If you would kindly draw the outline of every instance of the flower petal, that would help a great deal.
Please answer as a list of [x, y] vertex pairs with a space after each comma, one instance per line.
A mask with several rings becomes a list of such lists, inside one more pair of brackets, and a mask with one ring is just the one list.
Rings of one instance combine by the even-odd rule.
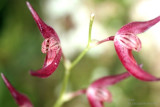
[[127, 72], [123, 72], [125, 73], [110, 76], [106, 76], [97, 80], [91, 84], [91, 87], [105, 87], [116, 84], [117, 83], [121, 81], [121, 80], [125, 80], [124, 79], [129, 77], [131, 75]]
[[14, 98], [19, 106], [20, 107], [33, 107], [33, 106], [30, 100], [24, 95], [16, 91], [14, 87], [12, 86], [8, 80], [4, 75], [5, 74], [1, 73], [1, 76], [5, 84], [9, 90], [11, 94]]
[[91, 107], [104, 107], [103, 104], [103, 102], [97, 100], [89, 94], [88, 95], [88, 100], [90, 104]]
[[141, 47], [140, 44], [141, 46], [140, 40], [136, 39], [134, 39], [127, 41], [128, 43], [129, 41], [131, 42], [135, 41], [135, 45], [132, 43], [131, 44], [133, 45], [128, 45], [129, 48], [121, 43], [123, 42], [127, 45], [124, 40], [123, 41], [119, 41], [122, 40], [118, 38], [123, 38], [122, 36], [129, 34], [133, 35], [131, 36], [136, 36], [136, 34], [142, 33], [160, 21], [160, 16], [159, 16], [156, 18], [148, 21], [142, 22], [133, 22], [126, 25], [121, 28], [117, 33], [114, 39], [114, 43], [116, 51], [121, 62], [128, 72], [129, 72], [135, 77], [138, 79], [145, 81], [153, 81], [160, 80], [160, 78], [157, 78], [144, 71], [137, 63], [132, 54], [132, 49], [139, 51]]
[[54, 37], [55, 40], [60, 41], [58, 36], [54, 29], [43, 22], [39, 16], [36, 12], [32, 7], [28, 1], [26, 3], [34, 19], [38, 26], [40, 31], [44, 38]]
[[135, 60], [132, 54], [132, 51], [126, 48], [122, 47], [119, 43], [120, 42], [115, 41], [115, 48], [119, 57], [119, 58], [123, 65], [126, 69], [126, 70], [132, 74], [132, 76], [136, 77], [138, 79], [145, 81], [155, 81], [160, 79], [158, 78], [157, 78], [144, 71], [145, 70], [141, 69]]
[[45, 78], [51, 75], [57, 68], [59, 64], [61, 58], [62, 52], [61, 47], [58, 51], [58, 53], [56, 53], [56, 55], [54, 59], [53, 60], [53, 56], [52, 58], [50, 54], [55, 55], [55, 52], [54, 54], [55, 51], [51, 51], [47, 53], [46, 57], [45, 62], [42, 69], [38, 70], [35, 72], [34, 73], [31, 69], [31, 73], [30, 71], [31, 75], [36, 76], [41, 78]]

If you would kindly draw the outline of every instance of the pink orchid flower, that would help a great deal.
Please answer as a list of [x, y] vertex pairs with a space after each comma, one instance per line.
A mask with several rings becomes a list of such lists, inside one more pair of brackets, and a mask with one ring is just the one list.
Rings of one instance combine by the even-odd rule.
[[144, 32], [154, 25], [160, 21], [160, 16], [157, 17], [151, 20], [142, 22], [133, 22], [123, 26], [116, 34], [114, 38], [114, 41], [115, 49], [121, 62], [127, 71], [130, 72], [131, 75], [138, 79], [145, 81], [153, 81], [160, 80], [160, 78], [157, 78], [144, 71], [137, 63], [132, 54], [132, 50], [139, 52], [141, 48], [141, 42], [139, 38], [136, 35]]
[[46, 53], [46, 58], [42, 69], [38, 70], [35, 72], [34, 73], [31, 69], [31, 75], [36, 76], [41, 78], [45, 78], [51, 75], [57, 68], [59, 64], [62, 54], [61, 46], [60, 45], [60, 41], [58, 36], [54, 29], [49, 26], [43, 22], [36, 12], [32, 7], [29, 2], [26, 2], [27, 5], [34, 19], [37, 24], [40, 31], [45, 40], [43, 41], [42, 46], [42, 50], [41, 48], [42, 53]]
[[120, 74], [111, 76], [107, 76], [99, 79], [92, 83], [87, 90], [86, 95], [87, 93], [87, 97], [91, 106], [92, 107], [103, 107], [103, 102], [110, 102], [112, 101], [112, 97], [111, 93], [105, 88], [111, 85], [113, 85], [129, 77], [131, 75], [127, 72], [124, 73]]
[[106, 76], [95, 81], [86, 89], [82, 89], [78, 91], [73, 93], [69, 93], [66, 98], [67, 100], [70, 99], [71, 99], [82, 94], [86, 94], [91, 107], [103, 107], [103, 103], [106, 102], [112, 102], [112, 97], [111, 93], [105, 88], [111, 85], [113, 85], [129, 77], [131, 75], [127, 72], [121, 74], [110, 76]]
[[15, 89], [10, 83], [6, 77], [5, 77], [3, 73], [1, 73], [1, 76], [5, 84], [9, 90], [11, 94], [16, 101], [16, 102], [19, 106], [20, 107], [33, 107], [33, 106], [30, 100], [24, 95], [15, 90]]

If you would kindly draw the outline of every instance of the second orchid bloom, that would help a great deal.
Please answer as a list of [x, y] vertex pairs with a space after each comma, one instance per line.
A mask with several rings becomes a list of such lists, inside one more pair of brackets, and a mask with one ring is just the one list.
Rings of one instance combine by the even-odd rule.
[[132, 54], [132, 50], [139, 51], [140, 51], [141, 47], [141, 42], [140, 40], [136, 35], [144, 32], [154, 25], [160, 21], [160, 16], [158, 16], [158, 17], [152, 20], [141, 22], [133, 22], [123, 26], [116, 34], [114, 39], [114, 43], [117, 54], [120, 60], [127, 71], [131, 73], [130, 74], [140, 80], [147, 81], [155, 81], [160, 80], [160, 78], [157, 78], [146, 72], [140, 67], [134, 58]]
[[134, 56], [132, 54], [132, 50], [139, 52], [141, 49], [141, 42], [137, 35], [144, 32], [154, 25], [160, 21], [160, 16], [157, 17], [151, 20], [142, 22], [133, 22], [125, 25], [121, 28], [120, 29], [115, 35], [116, 36], [111, 36], [103, 40], [98, 42], [97, 44], [100, 44], [104, 42], [110, 41], [114, 41], [114, 43], [115, 49], [119, 58], [121, 62], [125, 68], [131, 75], [140, 80], [145, 81], [156, 81], [160, 80], [160, 78], [157, 78], [146, 72], [141, 68], [134, 58]]
[[130, 78], [130, 74], [127, 72], [126, 72], [119, 74], [110, 76], [106, 76], [96, 80], [92, 83], [91, 84], [88, 88], [84, 89], [82, 89], [78, 91], [71, 93], [66, 94], [66, 102], [69, 99], [71, 99], [77, 96], [84, 94], [86, 94], [88, 100], [91, 107], [104, 107], [104, 102], [112, 102], [112, 96], [111, 92], [106, 88], [109, 86], [111, 86], [123, 80], [128, 78], [129, 76]]

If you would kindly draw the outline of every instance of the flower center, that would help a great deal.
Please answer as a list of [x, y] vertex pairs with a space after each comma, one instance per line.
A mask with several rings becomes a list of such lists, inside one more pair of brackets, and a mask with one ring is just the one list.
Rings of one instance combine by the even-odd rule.
[[[44, 53], [47, 53], [46, 62], [45, 60], [46, 64], [45, 62], [44, 66], [45, 67], [51, 64], [55, 58], [58, 53], [60, 49], [60, 43], [55, 40], [54, 37], [51, 37], [47, 38], [43, 41], [41, 50], [43, 54]], [[54, 64], [57, 65], [57, 63]]]
[[109, 91], [104, 88], [97, 88], [95, 94], [96, 99], [103, 102], [110, 102], [111, 100], [111, 95]]
[[58, 42], [53, 38], [55, 37], [49, 37], [51, 38], [47, 38], [43, 41], [41, 50], [43, 54], [44, 53], [48, 53], [47, 52], [56, 50], [60, 48], [60, 46]]
[[129, 34], [119, 35], [115, 36], [117, 37], [117, 39], [123, 47], [130, 49], [132, 49], [138, 52], [139, 50], [140, 52], [141, 46], [141, 42], [139, 38], [135, 35], [131, 33], [127, 33]]

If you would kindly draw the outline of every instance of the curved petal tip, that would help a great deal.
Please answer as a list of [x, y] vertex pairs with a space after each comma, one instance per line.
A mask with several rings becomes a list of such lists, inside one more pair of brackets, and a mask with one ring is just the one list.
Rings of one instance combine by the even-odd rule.
[[49, 54], [47, 54], [43, 68], [39, 70], [35, 71], [32, 71], [31, 69], [30, 73], [32, 76], [36, 76], [42, 78], [46, 78], [50, 76], [57, 68], [61, 59], [62, 52], [61, 47], [58, 51], [58, 53], [56, 55], [52, 54], [53, 55], [56, 57], [47, 58], [49, 57]]
[[43, 20], [42, 20], [34, 9], [28, 1], [27, 0], [26, 4], [30, 11], [34, 19], [37, 24], [38, 27], [41, 33], [44, 38], [54, 37], [57, 41], [60, 41], [58, 36], [54, 29], [43, 22]]

